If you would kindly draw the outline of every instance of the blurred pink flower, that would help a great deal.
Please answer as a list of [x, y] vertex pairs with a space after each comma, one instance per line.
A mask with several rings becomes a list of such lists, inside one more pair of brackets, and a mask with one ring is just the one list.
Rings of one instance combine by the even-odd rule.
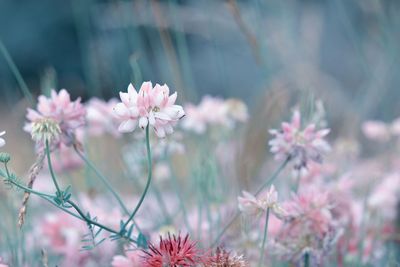
[[24, 126], [24, 130], [31, 133], [34, 123], [49, 119], [58, 124], [61, 131], [61, 140], [54, 140], [54, 145], [58, 145], [60, 141], [66, 145], [71, 145], [75, 140], [75, 130], [85, 124], [85, 109], [81, 103], [80, 98], [72, 102], [69, 94], [64, 88], [58, 93], [54, 90], [51, 91], [51, 97], [49, 98], [42, 95], [38, 97], [37, 111], [29, 108], [26, 117], [29, 122]]
[[391, 129], [391, 133], [396, 136], [400, 136], [400, 117], [396, 119], [392, 122], [392, 123], [390, 127]]
[[129, 85], [127, 93], [120, 92], [120, 96], [122, 103], [118, 103], [115, 107], [115, 111], [118, 117], [122, 122], [119, 127], [119, 131], [124, 133], [134, 131], [137, 125], [143, 129], [149, 125], [153, 127], [158, 137], [162, 138], [173, 132], [173, 125], [185, 115], [183, 108], [175, 103], [177, 97], [177, 93], [170, 95], [169, 89], [167, 85], [162, 85], [156, 84], [153, 89], [151, 82], [144, 82], [137, 93], [132, 84]]
[[315, 189], [298, 195], [293, 195], [290, 201], [284, 203], [284, 207], [288, 214], [287, 219], [280, 232], [273, 240], [271, 244], [272, 251], [284, 258], [294, 262], [300, 261], [305, 253], [308, 253], [315, 265], [319, 266], [324, 258], [331, 250], [332, 246], [336, 243], [342, 232], [342, 228], [336, 224], [331, 212], [333, 205], [329, 200], [327, 193]]
[[238, 197], [239, 207], [240, 210], [245, 213], [252, 216], [257, 216], [269, 209], [279, 218], [283, 218], [286, 214], [284, 210], [278, 203], [278, 194], [273, 185], [269, 189], [263, 192], [257, 197], [243, 190], [243, 197]]
[[330, 146], [323, 138], [331, 131], [328, 129], [317, 130], [315, 124], [310, 124], [303, 130], [301, 130], [301, 117], [299, 111], [296, 110], [293, 114], [292, 119], [290, 123], [286, 122], [282, 122], [282, 128], [280, 131], [273, 129], [269, 131], [274, 137], [269, 143], [271, 152], [274, 153], [277, 160], [281, 160], [290, 159], [294, 164], [294, 169], [301, 172], [307, 170], [308, 162], [310, 160], [317, 163], [321, 163], [323, 159], [323, 154], [330, 151]]
[[145, 251], [144, 262], [142, 266], [147, 267], [158, 267], [169, 266], [173, 267], [184, 266], [195, 266], [203, 261], [202, 256], [196, 246], [194, 242], [189, 239], [189, 235], [186, 235], [185, 237], [173, 235], [168, 234], [168, 237], [164, 239], [160, 236], [160, 241], [158, 245], [149, 245], [149, 249]]
[[54, 170], [61, 173], [63, 172], [72, 171], [81, 168], [84, 164], [84, 163], [74, 150], [74, 149], [61, 143], [60, 143], [58, 148], [57, 150], [52, 157], [52, 163]]
[[9, 267], [7, 264], [3, 263], [3, 261], [1, 257], [0, 258], [0, 267]]
[[108, 133], [115, 137], [119, 137], [120, 135], [119, 131], [117, 130], [119, 122], [117, 117], [113, 111], [114, 107], [117, 105], [118, 101], [117, 99], [110, 99], [107, 103], [103, 100], [97, 98], [93, 98], [86, 104], [87, 114], [88, 130], [90, 135], [99, 136], [105, 134], [103, 133]]
[[125, 251], [125, 256], [119, 255], [113, 257], [112, 263], [112, 267], [140, 267], [144, 265], [142, 265], [143, 259], [143, 255], [144, 253], [140, 250], [129, 250]]
[[233, 128], [236, 122], [245, 122], [248, 118], [248, 113], [246, 105], [242, 101], [235, 99], [224, 100], [220, 98], [208, 96], [204, 96], [199, 104], [196, 106], [190, 103], [185, 105], [186, 116], [182, 123], [182, 127], [187, 130], [192, 131], [198, 134], [201, 134], [205, 132], [209, 126], [220, 126], [229, 128]]
[[2, 138], [1, 137], [2, 136], [4, 136], [6, 132], [4, 131], [0, 132], [0, 146], [1, 147], [3, 147], [6, 143], [4, 139]]
[[387, 124], [383, 122], [379, 121], [365, 121], [362, 126], [362, 130], [365, 136], [369, 139], [377, 141], [384, 142], [388, 141], [390, 138], [390, 130]]

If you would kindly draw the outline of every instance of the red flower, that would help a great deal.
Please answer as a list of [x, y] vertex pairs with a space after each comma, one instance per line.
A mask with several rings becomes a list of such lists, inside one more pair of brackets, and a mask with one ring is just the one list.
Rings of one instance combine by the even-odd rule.
[[160, 241], [158, 246], [153, 245], [149, 245], [149, 250], [143, 252], [146, 254], [144, 258], [144, 266], [149, 267], [160, 267], [169, 266], [173, 267], [184, 266], [194, 266], [201, 262], [202, 257], [199, 251], [196, 247], [196, 244], [190, 240], [188, 234], [183, 238], [179, 235], [177, 236], [168, 234], [168, 238], [163, 239], [160, 235]]

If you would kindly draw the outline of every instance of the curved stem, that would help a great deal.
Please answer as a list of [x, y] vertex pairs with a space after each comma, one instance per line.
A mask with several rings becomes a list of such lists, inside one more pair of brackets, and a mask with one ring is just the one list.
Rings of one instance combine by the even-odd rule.
[[[290, 160], [291, 159], [287, 158], [272, 175], [256, 192], [255, 194], [256, 196], [261, 193], [264, 188], [270, 184], [278, 177], [281, 172], [286, 166]], [[212, 244], [211, 247], [215, 247], [221, 238], [224, 234], [231, 226], [234, 222], [239, 216], [240, 215], [240, 211], [237, 211], [235, 215], [234, 216], [223, 229]]]
[[45, 145], [46, 146], [45, 148], [48, 161], [48, 165], [51, 176], [54, 184], [56, 188], [58, 193], [60, 194], [61, 191], [56, 178], [52, 165], [51, 160], [51, 158], [49, 144], [48, 140], [46, 140]]
[[125, 229], [129, 222], [134, 219], [134, 217], [138, 211], [143, 202], [146, 195], [150, 186], [152, 177], [152, 159], [150, 146], [149, 133], [149, 124], [146, 128], [146, 146], [147, 152], [148, 172], [148, 177], [146, 185], [142, 195], [136, 207], [130, 216], [128, 220], [124, 224], [122, 229]]
[[258, 266], [260, 267], [262, 266], [265, 252], [265, 246], [267, 238], [268, 230], [268, 226], [269, 218], [270, 208], [267, 208], [265, 222], [264, 232], [262, 244], [260, 251], [260, 258]]

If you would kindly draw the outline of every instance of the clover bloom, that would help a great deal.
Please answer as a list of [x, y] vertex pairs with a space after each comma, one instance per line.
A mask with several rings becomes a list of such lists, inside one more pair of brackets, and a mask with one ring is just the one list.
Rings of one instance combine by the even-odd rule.
[[185, 266], [194, 266], [202, 261], [202, 257], [196, 247], [195, 243], [190, 240], [188, 234], [184, 237], [179, 235], [177, 236], [168, 234], [168, 237], [164, 239], [160, 236], [160, 241], [158, 245], [149, 245], [149, 250], [144, 251], [145, 254], [143, 266], [148, 267], [159, 267], [168, 266], [172, 267]]
[[278, 194], [273, 185], [271, 185], [270, 189], [259, 194], [259, 198], [243, 190], [243, 197], [238, 197], [239, 209], [246, 214], [253, 216], [257, 216], [264, 212], [265, 212], [269, 209], [279, 218], [284, 218], [286, 213], [284, 209], [279, 205], [278, 200]]
[[330, 146], [323, 138], [331, 131], [328, 129], [317, 130], [315, 124], [310, 124], [302, 130], [301, 127], [301, 117], [299, 111], [295, 111], [293, 115], [290, 123], [286, 122], [283, 122], [280, 130], [273, 129], [269, 131], [274, 137], [269, 143], [271, 152], [275, 154], [275, 159], [279, 160], [286, 159], [291, 160], [294, 164], [294, 169], [297, 171], [302, 171], [307, 170], [308, 161], [312, 161], [317, 163], [321, 163], [323, 158], [323, 154], [330, 151]]
[[120, 96], [122, 103], [118, 103], [114, 108], [118, 118], [122, 121], [118, 129], [120, 132], [125, 133], [134, 131], [138, 124], [143, 129], [150, 125], [154, 130], [158, 137], [162, 138], [173, 132], [173, 127], [185, 114], [183, 108], [175, 103], [177, 96], [176, 92], [171, 95], [167, 85], [161, 85], [157, 84], [153, 87], [151, 82], [144, 82], [138, 93], [131, 83], [126, 93], [120, 91]]
[[50, 98], [43, 96], [43, 95], [38, 98], [37, 110], [29, 109], [26, 116], [29, 122], [25, 125], [24, 130], [30, 133], [39, 146], [39, 148], [43, 146], [44, 140], [51, 141], [53, 146], [57, 146], [61, 142], [67, 145], [73, 144], [75, 140], [75, 130], [85, 124], [85, 109], [81, 103], [80, 97], [76, 101], [71, 101], [69, 93], [64, 88], [58, 93], [52, 89]]
[[97, 98], [93, 98], [86, 104], [87, 114], [88, 133], [94, 136], [100, 136], [106, 133], [108, 133], [115, 137], [119, 137], [121, 135], [117, 129], [119, 122], [116, 115], [113, 110], [118, 101], [117, 99], [111, 99], [107, 102]]
[[298, 262], [302, 260], [304, 255], [308, 253], [311, 262], [318, 266], [322, 266], [322, 262], [343, 232], [343, 228], [336, 219], [333, 213], [334, 204], [329, 198], [327, 192], [321, 192], [318, 190], [313, 190], [298, 195], [293, 195], [292, 199], [283, 205], [288, 214], [286, 221], [279, 232], [274, 238], [270, 245], [271, 252], [293, 262]]
[[222, 248], [218, 247], [215, 252], [210, 255], [207, 259], [205, 264], [203, 265], [206, 267], [221, 267], [225, 266], [232, 267], [244, 267], [248, 266], [247, 262], [245, 260], [243, 255], [239, 255], [235, 253], [229, 252]]
[[3, 147], [6, 143], [4, 139], [2, 138], [1, 137], [2, 136], [4, 136], [6, 132], [4, 131], [0, 132], [0, 146], [1, 147]]

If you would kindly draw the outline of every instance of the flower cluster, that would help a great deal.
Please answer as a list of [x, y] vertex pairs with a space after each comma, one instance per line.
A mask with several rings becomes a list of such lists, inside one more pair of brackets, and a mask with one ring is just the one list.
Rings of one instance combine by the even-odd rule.
[[270, 244], [272, 252], [288, 260], [295, 262], [302, 260], [307, 253], [314, 261], [320, 264], [323, 257], [327, 255], [334, 244], [336, 243], [342, 232], [340, 227], [337, 223], [332, 210], [335, 204], [330, 201], [327, 193], [322, 193], [316, 190], [312, 190], [298, 195], [293, 194], [292, 199], [284, 204], [285, 209], [289, 215], [278, 234]]
[[235, 124], [235, 122], [242, 122], [246, 121], [248, 117], [248, 113], [246, 105], [239, 100], [234, 99], [222, 100], [224, 99], [209, 96], [205, 96], [197, 106], [190, 104], [185, 105], [186, 116], [182, 124], [182, 127], [187, 130], [200, 134], [204, 133], [209, 126], [218, 126], [232, 128]]
[[243, 197], [238, 197], [239, 209], [246, 214], [250, 216], [257, 216], [269, 209], [279, 218], [283, 218], [287, 215], [285, 211], [278, 202], [278, 194], [273, 185], [268, 189], [260, 193], [258, 197], [255, 196], [243, 190]]
[[300, 113], [296, 110], [293, 114], [291, 122], [283, 122], [280, 131], [273, 129], [269, 132], [275, 137], [269, 142], [271, 152], [274, 153], [277, 160], [291, 160], [294, 164], [294, 170], [301, 172], [307, 170], [308, 162], [311, 161], [321, 163], [323, 158], [324, 153], [329, 152], [330, 148], [329, 144], [323, 138], [331, 131], [328, 129], [317, 130], [315, 124], [310, 124], [302, 130], [301, 125], [301, 118]]
[[131, 83], [126, 93], [120, 91], [120, 96], [122, 103], [118, 103], [115, 107], [115, 111], [118, 117], [122, 122], [119, 127], [119, 131], [123, 133], [134, 131], [138, 124], [141, 129], [145, 129], [148, 125], [154, 129], [158, 137], [164, 137], [168, 134], [172, 134], [174, 124], [186, 114], [180, 105], [175, 105], [177, 95], [176, 91], [172, 96], [167, 85], [161, 85], [157, 84], [153, 87], [151, 82], [144, 82], [138, 93]]
[[43, 146], [47, 140], [54, 147], [62, 143], [69, 146], [75, 142], [75, 130], [84, 125], [86, 120], [85, 117], [86, 111], [79, 98], [72, 102], [69, 94], [64, 88], [58, 93], [52, 89], [50, 98], [43, 96], [39, 96], [37, 106], [37, 110], [28, 109], [27, 118], [29, 122], [25, 125], [24, 130], [31, 133], [33, 139], [37, 142], [39, 151]]

